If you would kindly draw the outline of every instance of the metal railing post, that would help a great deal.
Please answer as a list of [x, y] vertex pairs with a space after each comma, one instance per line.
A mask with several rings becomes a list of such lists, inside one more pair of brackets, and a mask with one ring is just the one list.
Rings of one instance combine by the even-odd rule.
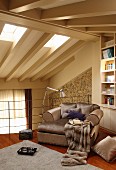
[[10, 133], [10, 104], [8, 100], [8, 108], [9, 120], [9, 135]]

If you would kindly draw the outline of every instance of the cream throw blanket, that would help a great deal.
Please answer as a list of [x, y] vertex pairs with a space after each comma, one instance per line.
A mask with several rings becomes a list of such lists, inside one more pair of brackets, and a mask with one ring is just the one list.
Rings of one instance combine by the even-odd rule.
[[85, 164], [87, 163], [86, 159], [87, 159], [88, 152], [90, 152], [90, 122], [82, 122], [78, 120], [71, 120], [65, 125], [64, 129], [67, 141], [69, 146], [66, 155], [65, 153], [61, 161], [62, 166], [63, 165], [69, 165], [69, 166], [81, 164]]

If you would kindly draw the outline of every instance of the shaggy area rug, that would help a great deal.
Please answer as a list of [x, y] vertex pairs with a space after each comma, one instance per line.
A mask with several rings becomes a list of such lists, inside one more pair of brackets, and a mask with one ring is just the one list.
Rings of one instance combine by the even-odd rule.
[[[63, 156], [63, 154], [45, 147], [27, 140], [24, 140], [24, 141], [17, 144], [12, 145], [8, 147], [4, 148], [0, 150], [0, 170], [101, 170], [98, 168], [88, 164], [86, 165], [80, 165], [68, 167], [66, 166], [62, 166], [61, 164], [61, 160]], [[32, 156], [26, 155], [20, 155], [16, 152], [22, 147], [33, 147], [37, 148], [37, 152]]]

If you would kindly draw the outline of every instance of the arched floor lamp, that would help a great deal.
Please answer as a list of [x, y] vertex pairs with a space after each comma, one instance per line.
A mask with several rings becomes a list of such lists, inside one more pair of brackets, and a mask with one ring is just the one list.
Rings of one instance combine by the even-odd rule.
[[45, 110], [44, 111], [45, 106], [45, 102], [46, 96], [49, 90], [59, 92], [61, 98], [66, 96], [63, 90], [64, 89], [60, 89], [60, 90], [49, 87], [47, 87], [45, 92], [44, 97], [42, 103], [42, 116], [43, 114]]

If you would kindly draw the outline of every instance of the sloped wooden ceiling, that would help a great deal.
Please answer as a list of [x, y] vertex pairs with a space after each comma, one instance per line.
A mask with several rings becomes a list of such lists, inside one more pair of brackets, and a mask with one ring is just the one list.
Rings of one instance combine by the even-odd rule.
[[[15, 44], [9, 41], [0, 40], [0, 78], [4, 78], [7, 82], [14, 78], [18, 78], [20, 82], [28, 78], [32, 81], [39, 79], [43, 80], [47, 80], [60, 71], [66, 67], [70, 62], [74, 61], [74, 54], [83, 46], [89, 41], [96, 41], [100, 36], [102, 34], [109, 36], [111, 34], [116, 32], [116, 1], [114, 0], [107, 1], [103, 0], [97, 1], [99, 0], [23, 0], [25, 1], [17, 0], [0, 0], [0, 32], [2, 31], [4, 24], [8, 23], [20, 26], [26, 27], [27, 29], [21, 39]], [[54, 34], [58, 34], [65, 35], [70, 37], [70, 39], [57, 49], [52, 49], [44, 46], [53, 36]]]

